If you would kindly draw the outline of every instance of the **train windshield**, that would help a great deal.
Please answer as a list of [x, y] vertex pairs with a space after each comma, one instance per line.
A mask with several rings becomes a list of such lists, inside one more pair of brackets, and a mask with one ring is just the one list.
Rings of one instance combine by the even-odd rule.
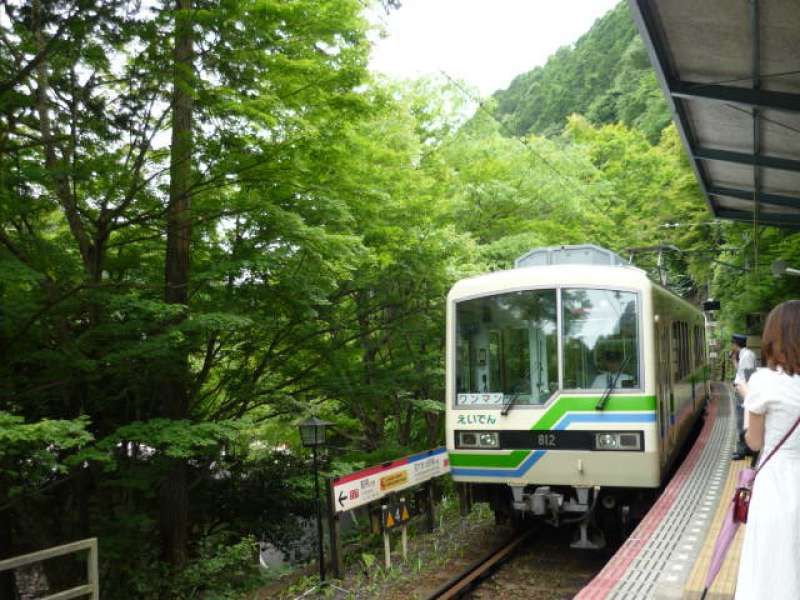
[[579, 389], [604, 390], [614, 385], [615, 389], [639, 387], [638, 340], [637, 294], [628, 292], [594, 289], [562, 289], [564, 367], [564, 389]]
[[555, 290], [537, 290], [509, 293], [459, 302], [456, 307], [456, 400], [458, 404], [544, 404], [558, 387], [557, 303]]

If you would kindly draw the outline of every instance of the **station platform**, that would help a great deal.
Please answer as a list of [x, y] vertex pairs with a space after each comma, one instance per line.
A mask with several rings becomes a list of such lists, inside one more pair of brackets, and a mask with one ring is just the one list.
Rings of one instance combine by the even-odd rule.
[[[658, 600], [699, 599], [713, 548], [724, 516], [728, 510], [739, 470], [748, 465], [747, 461], [732, 462], [730, 458], [736, 441], [736, 430], [733, 391], [729, 385], [715, 384], [704, 425], [687, 456], [647, 515], [606, 565], [575, 598], [582, 600], [618, 599], [654, 599]], [[706, 596], [707, 600], [724, 600], [733, 598], [744, 528], [740, 527], [720, 572]]]

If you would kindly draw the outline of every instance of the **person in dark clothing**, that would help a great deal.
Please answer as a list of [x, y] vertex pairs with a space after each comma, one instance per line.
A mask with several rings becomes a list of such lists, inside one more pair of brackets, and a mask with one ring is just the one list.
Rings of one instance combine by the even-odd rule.
[[747, 336], [739, 334], [734, 334], [731, 339], [732, 345], [732, 355], [735, 367], [734, 385], [736, 404], [736, 421], [739, 434], [736, 449], [732, 456], [732, 460], [741, 460], [753, 454], [747, 446], [744, 441], [744, 433], [745, 429], [743, 404], [744, 396], [742, 389], [756, 369], [756, 361], [755, 354], [747, 346]]

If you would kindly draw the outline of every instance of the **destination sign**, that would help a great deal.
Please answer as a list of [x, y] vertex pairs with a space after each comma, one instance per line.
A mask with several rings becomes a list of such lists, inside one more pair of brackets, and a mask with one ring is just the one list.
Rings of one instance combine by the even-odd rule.
[[505, 397], [503, 393], [459, 393], [457, 396], [457, 403], [461, 405], [487, 404], [502, 405], [504, 402]]

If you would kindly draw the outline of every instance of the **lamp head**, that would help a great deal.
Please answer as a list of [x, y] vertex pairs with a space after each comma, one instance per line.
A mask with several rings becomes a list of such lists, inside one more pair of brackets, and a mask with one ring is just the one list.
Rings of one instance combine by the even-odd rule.
[[313, 416], [298, 424], [302, 444], [306, 447], [314, 447], [323, 445], [325, 442], [325, 430], [331, 423], [317, 418]]

